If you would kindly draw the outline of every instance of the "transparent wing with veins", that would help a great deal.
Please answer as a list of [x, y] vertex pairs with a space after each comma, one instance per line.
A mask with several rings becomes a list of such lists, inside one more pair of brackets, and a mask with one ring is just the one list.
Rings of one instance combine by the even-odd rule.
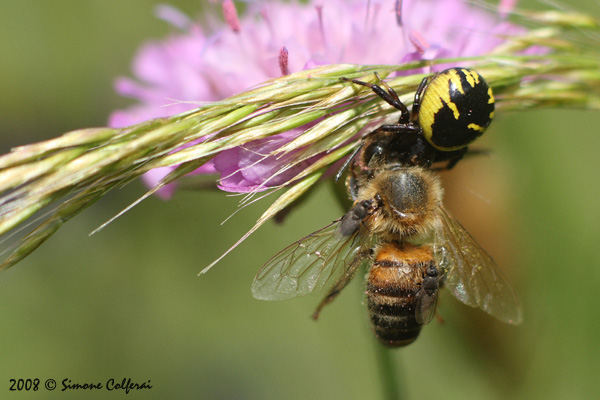
[[434, 242], [434, 255], [444, 276], [443, 284], [457, 299], [467, 305], [480, 308], [501, 321], [512, 324], [519, 324], [522, 319], [522, 313], [518, 298], [515, 292], [492, 259], [478, 244], [460, 223], [442, 206], [440, 212], [440, 225], [436, 230]]
[[415, 320], [420, 324], [424, 325], [430, 323], [433, 318], [435, 314], [437, 304], [438, 296], [438, 291], [436, 290], [432, 295], [422, 292], [418, 294], [419, 297], [416, 304], [415, 316]]
[[305, 295], [312, 292], [330, 288], [341, 280], [349, 281], [360, 264], [359, 259], [365, 245], [368, 240], [368, 235], [360, 233], [367, 228], [362, 227], [356, 232], [349, 236], [344, 236], [339, 232], [340, 218], [331, 224], [309, 235], [285, 248], [268, 261], [259, 271], [252, 284], [252, 293], [255, 298], [265, 300], [282, 300]]

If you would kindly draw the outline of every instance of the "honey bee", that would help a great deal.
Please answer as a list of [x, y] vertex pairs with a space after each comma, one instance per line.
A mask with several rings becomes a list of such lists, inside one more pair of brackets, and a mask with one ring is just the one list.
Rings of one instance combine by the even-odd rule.
[[317, 319], [323, 307], [334, 299], [349, 282], [363, 263], [368, 265], [366, 292], [369, 313], [375, 334], [382, 343], [391, 347], [406, 346], [416, 339], [423, 325], [429, 323], [435, 314], [438, 292], [444, 286], [458, 299], [466, 305], [479, 308], [506, 323], [517, 324], [522, 320], [521, 310], [517, 296], [492, 259], [442, 204], [443, 192], [439, 179], [435, 172], [419, 166], [409, 166], [394, 161], [393, 157], [374, 156], [352, 164], [347, 185], [354, 202], [353, 206], [342, 218], [290, 245], [270, 259], [259, 271], [253, 282], [252, 290], [254, 298], [268, 300], [283, 300], [322, 290], [327, 293], [312, 316]]
[[389, 104], [402, 112], [398, 124], [384, 125], [366, 135], [337, 175], [336, 180], [349, 165], [350, 172], [346, 185], [354, 205], [342, 218], [290, 245], [270, 259], [256, 275], [252, 288], [254, 298], [268, 300], [283, 300], [322, 290], [328, 292], [312, 316], [317, 320], [323, 307], [334, 299], [352, 279], [361, 265], [367, 264], [366, 292], [368, 309], [375, 334], [382, 343], [393, 348], [411, 344], [418, 336], [423, 325], [429, 323], [435, 314], [439, 290], [445, 286], [460, 302], [481, 309], [506, 323], [517, 324], [523, 319], [517, 296], [492, 259], [452, 215], [442, 206], [443, 191], [438, 177], [430, 167], [436, 162], [449, 161], [444, 169], [451, 169], [466, 153], [468, 145], [483, 133], [493, 118], [494, 98], [490, 88], [479, 74], [472, 70], [452, 68], [423, 80], [416, 92], [411, 112], [400, 100], [396, 92], [383, 82], [383, 87], [352, 79], [342, 80], [368, 87]]

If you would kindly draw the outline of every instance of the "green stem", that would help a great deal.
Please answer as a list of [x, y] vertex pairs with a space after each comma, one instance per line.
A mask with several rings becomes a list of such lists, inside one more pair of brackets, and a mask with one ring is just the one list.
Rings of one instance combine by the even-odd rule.
[[401, 389], [405, 387], [400, 369], [398, 363], [393, 359], [392, 354], [394, 350], [387, 348], [379, 343], [375, 342], [376, 349], [375, 350], [380, 373], [383, 396], [384, 399], [389, 400], [394, 400], [405, 399], [406, 395], [405, 391]]

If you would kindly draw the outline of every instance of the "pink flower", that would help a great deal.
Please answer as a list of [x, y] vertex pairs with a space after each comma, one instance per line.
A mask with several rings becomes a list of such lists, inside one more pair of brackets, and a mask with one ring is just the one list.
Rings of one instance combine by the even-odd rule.
[[[415, 0], [411, 1], [375, 0], [332, 0], [325, 2], [310, 1], [306, 4], [268, 1], [248, 3], [244, 16], [238, 16], [231, 0], [224, 0], [223, 11], [227, 25], [212, 23], [210, 28], [202, 28], [171, 8], [161, 8], [161, 16], [183, 30], [159, 42], [150, 42], [142, 46], [134, 62], [134, 73], [138, 80], [118, 78], [115, 89], [121, 94], [136, 99], [139, 103], [131, 108], [114, 112], [110, 118], [110, 126], [120, 127], [138, 123], [151, 118], [171, 115], [195, 108], [199, 103], [221, 100], [269, 79], [324, 64], [345, 63], [368, 64], [398, 64], [410, 61], [446, 57], [471, 56], [486, 54], [502, 43], [505, 37], [524, 33], [525, 29], [507, 22], [499, 15], [462, 0]], [[234, 192], [261, 190], [288, 182], [305, 167], [306, 162], [288, 170], [279, 176], [272, 177], [286, 163], [286, 159], [264, 156], [271, 150], [288, 142], [305, 130], [300, 128], [243, 146], [223, 151], [196, 173], [220, 172], [219, 188]], [[170, 169], [163, 168], [146, 173], [145, 179], [148, 184], [155, 185]], [[171, 186], [162, 190], [161, 195], [167, 199], [175, 189]], [[503, 13], [512, 2], [503, 2]]]

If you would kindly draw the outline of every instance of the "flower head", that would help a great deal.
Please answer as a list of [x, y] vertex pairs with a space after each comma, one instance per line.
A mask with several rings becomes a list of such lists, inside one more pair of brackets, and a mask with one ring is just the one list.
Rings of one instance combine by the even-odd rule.
[[[225, 0], [222, 5], [226, 24], [212, 23], [212, 28], [203, 28], [168, 8], [161, 8], [161, 16], [184, 30], [159, 42], [149, 42], [140, 49], [134, 64], [134, 73], [139, 81], [123, 78], [117, 79], [116, 88], [120, 94], [137, 99], [140, 103], [128, 109], [114, 112], [110, 119], [111, 126], [122, 127], [156, 117], [171, 115], [195, 108], [199, 102], [218, 101], [257, 85], [266, 80], [321, 65], [343, 63], [370, 64], [398, 64], [419, 60], [430, 60], [443, 57], [476, 56], [490, 52], [508, 37], [522, 33], [525, 29], [505, 21], [500, 15], [462, 0], [376, 1], [359, 0], [330, 1], [319, 6], [315, 1], [282, 3], [272, 1], [249, 4], [246, 14], [239, 17], [231, 0]], [[268, 152], [299, 136], [306, 129], [301, 127], [244, 146], [223, 151], [202, 167], [197, 173], [220, 172], [219, 188], [227, 191], [242, 192], [262, 190], [293, 180], [309, 160], [297, 164], [276, 176], [293, 154], [283, 157], [268, 156]], [[155, 185], [171, 168], [152, 170], [145, 175], [146, 182]], [[168, 198], [174, 190], [173, 183], [158, 192]], [[437, 65], [429, 73], [445, 67]]]

